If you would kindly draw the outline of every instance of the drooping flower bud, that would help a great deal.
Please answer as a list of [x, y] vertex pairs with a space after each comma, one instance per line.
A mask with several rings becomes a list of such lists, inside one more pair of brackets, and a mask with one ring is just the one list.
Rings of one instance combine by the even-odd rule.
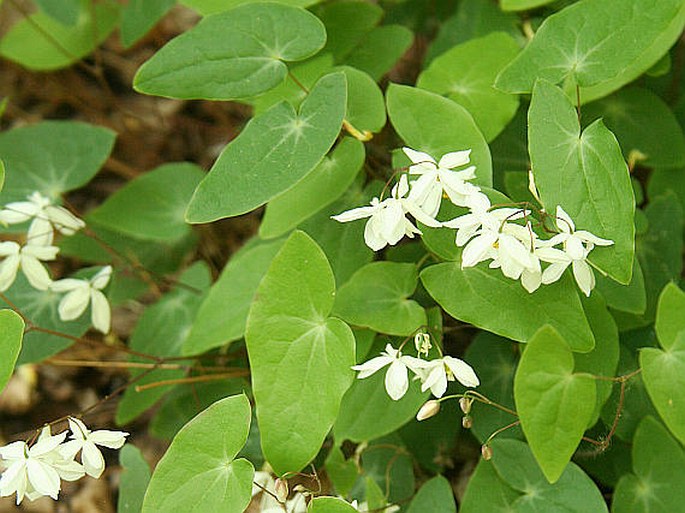
[[459, 399], [459, 404], [460, 408], [465, 415], [467, 415], [470, 413], [472, 404], [474, 400], [472, 398], [468, 397], [463, 397]]
[[465, 415], [462, 419], [462, 424], [463, 428], [468, 429], [472, 428], [473, 422], [472, 417], [468, 415]]
[[440, 410], [440, 402], [436, 400], [429, 400], [422, 406], [416, 416], [417, 421], [422, 421], [431, 417], [437, 414]]
[[481, 450], [481, 452], [483, 459], [487, 461], [491, 460], [493, 453], [491, 446], [486, 444], [487, 445], [482, 445]]
[[275, 494], [279, 502], [285, 503], [289, 494], [289, 489], [288, 485], [287, 480], [280, 478], [276, 478], [274, 486]]

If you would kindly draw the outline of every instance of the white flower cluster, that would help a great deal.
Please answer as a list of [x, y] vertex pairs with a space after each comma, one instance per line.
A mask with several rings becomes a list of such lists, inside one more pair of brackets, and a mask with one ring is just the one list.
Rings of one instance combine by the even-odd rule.
[[[346, 222], [369, 217], [364, 231], [366, 244], [375, 251], [398, 243], [404, 236], [413, 237], [422, 232], [407, 218], [407, 214], [428, 227], [444, 227], [456, 229], [456, 245], [463, 248], [461, 268], [472, 267], [484, 261], [490, 260], [489, 268], [499, 268], [506, 277], [519, 281], [530, 294], [544, 284], [552, 283], [560, 279], [565, 269], [570, 266], [578, 286], [588, 297], [595, 285], [595, 277], [587, 258], [593, 247], [611, 245], [613, 241], [600, 238], [585, 230], [576, 230], [574, 222], [561, 206], [557, 206], [556, 217], [557, 233], [549, 239], [541, 239], [535, 232], [530, 221], [531, 211], [521, 208], [495, 208], [479, 187], [469, 183], [475, 176], [475, 165], [459, 171], [453, 169], [470, 163], [470, 149], [444, 154], [438, 162], [429, 154], [404, 147], [403, 151], [412, 162], [407, 175], [403, 174], [388, 199], [373, 198], [371, 206], [352, 209], [332, 217], [337, 221]], [[468, 208], [470, 212], [446, 222], [440, 222], [435, 219], [444, 196], [457, 206]], [[419, 176], [410, 183], [407, 176]], [[543, 271], [542, 262], [549, 264]]]
[[51, 290], [58, 293], [66, 293], [59, 305], [59, 316], [64, 321], [73, 320], [81, 316], [91, 303], [91, 319], [94, 327], [105, 334], [109, 332], [111, 313], [109, 304], [102, 291], [109, 282], [113, 269], [109, 266], [104, 267], [89, 280], [71, 278], [53, 281], [47, 269], [41, 262], [54, 261], [60, 249], [53, 244], [55, 230], [66, 236], [72, 235], [84, 227], [85, 223], [63, 207], [52, 204], [49, 198], [36, 191], [29, 196], [27, 201], [8, 203], [0, 212], [0, 223], [7, 225], [30, 222], [26, 235], [26, 243], [21, 245], [14, 241], [0, 242], [0, 257], [4, 257], [0, 264], [0, 292], [6, 291], [14, 282], [20, 268], [30, 285], [39, 290]]
[[279, 487], [271, 472], [268, 469], [255, 472], [252, 490], [252, 498], [262, 493], [258, 511], [262, 513], [306, 513], [307, 508], [306, 497], [302, 492], [295, 492], [292, 498], [287, 499], [288, 494], [287, 487], [282, 480]]
[[[105, 466], [104, 458], [97, 446], [119, 449], [124, 445], [128, 433], [120, 431], [101, 430], [90, 431], [81, 420], [69, 417], [69, 425], [71, 433], [70, 439], [65, 441], [69, 432], [65, 431], [57, 435], [52, 435], [49, 426], [43, 429], [37, 441], [31, 447], [25, 441], [16, 441], [0, 448], [0, 464], [5, 468], [0, 477], [0, 496], [5, 497], [16, 493], [16, 504], [19, 505], [25, 497], [32, 501], [43, 496], [48, 496], [57, 501], [61, 486], [61, 481], [76, 481], [86, 474], [97, 479], [103, 473]], [[80, 463], [74, 459], [80, 451]]]
[[[480, 383], [473, 369], [464, 361], [455, 357], [447, 356], [430, 360], [426, 360], [402, 354], [401, 349], [394, 349], [391, 344], [387, 344], [381, 356], [375, 357], [359, 365], [352, 366], [352, 369], [359, 372], [357, 378], [362, 379], [370, 376], [382, 368], [388, 366], [385, 376], [385, 387], [388, 394], [392, 399], [397, 401], [403, 397], [407, 391], [409, 386], [408, 375], [408, 369], [422, 382], [421, 391], [430, 389], [432, 394], [438, 398], [442, 397], [447, 389], [448, 381], [458, 381], [467, 387], [477, 387]], [[418, 355], [427, 355], [431, 347], [429, 334], [419, 333], [414, 338], [415, 345]]]

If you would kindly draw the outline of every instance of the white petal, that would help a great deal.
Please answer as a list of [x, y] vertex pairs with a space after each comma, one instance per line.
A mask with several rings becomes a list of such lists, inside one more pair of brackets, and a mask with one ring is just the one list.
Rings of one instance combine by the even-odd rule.
[[105, 465], [104, 459], [99, 449], [91, 442], [84, 443], [81, 455], [81, 461], [87, 474], [97, 479], [102, 473], [104, 471]]
[[545, 262], [552, 263], [567, 263], [570, 261], [570, 257], [563, 251], [555, 248], [549, 247], [542, 247], [535, 250], [535, 255], [541, 260]]
[[[417, 205], [407, 199], [402, 201], [404, 208], [409, 213], [419, 222], [427, 226], [437, 228], [442, 227], [442, 223], [433, 218]], [[439, 202], [438, 207], [439, 209]]]
[[564, 245], [564, 249], [569, 256], [574, 260], [579, 260], [585, 258], [585, 248], [582, 241], [574, 235], [570, 236], [567, 240]]
[[0, 458], [6, 461], [13, 460], [24, 460], [25, 451], [27, 450], [27, 444], [23, 441], [16, 441], [11, 443], [0, 448]]
[[13, 202], [6, 205], [0, 213], [0, 219], [8, 224], [15, 224], [25, 222], [40, 213], [42, 209], [33, 203], [31, 202]]
[[5, 256], [18, 255], [20, 251], [21, 247], [19, 244], [13, 241], [4, 241], [0, 243], [0, 256]]
[[21, 267], [24, 274], [32, 287], [38, 290], [47, 290], [52, 280], [51, 279], [47, 270], [39, 261], [39, 260], [32, 256], [25, 254], [21, 256]]
[[39, 260], [45, 261], [49, 261], [54, 260], [59, 252], [59, 247], [53, 246], [42, 246], [29, 243], [25, 245], [21, 248], [21, 254], [30, 256]]
[[62, 293], [70, 291], [81, 288], [89, 289], [89, 282], [85, 280], [79, 279], [70, 278], [67, 278], [54, 281], [50, 284], [50, 290], [55, 292]]
[[387, 392], [392, 399], [397, 401], [404, 396], [408, 388], [408, 384], [407, 369], [399, 360], [395, 360], [389, 367], [385, 377], [385, 387]]
[[29, 227], [27, 234], [27, 242], [32, 245], [41, 246], [50, 246], [52, 243], [54, 234], [52, 225], [47, 218], [41, 217], [40, 216], [34, 218]]
[[121, 431], [105, 430], [97, 430], [92, 432], [89, 437], [90, 440], [97, 445], [103, 446], [112, 449], [118, 449], [123, 446], [129, 433]]
[[565, 233], [572, 233], [575, 229], [575, 225], [570, 217], [563, 209], [559, 204], [556, 211], [557, 225], [560, 230]]
[[90, 299], [90, 288], [86, 286], [87, 287], [80, 287], [69, 292], [63, 297], [59, 304], [58, 310], [59, 316], [62, 321], [70, 321], [76, 319], [81, 316], [88, 306]]
[[42, 436], [29, 450], [29, 455], [32, 457], [39, 457], [44, 456], [56, 450], [68, 435], [66, 431], [57, 435], [51, 436]]
[[20, 264], [20, 257], [17, 255], [11, 255], [1, 262], [0, 263], [0, 292], [3, 292], [10, 288], [14, 281]]
[[108, 284], [112, 274], [112, 267], [108, 265], [104, 267], [96, 274], [91, 278], [90, 282], [93, 288], [100, 290], [104, 289]]
[[94, 328], [105, 334], [109, 333], [111, 324], [111, 311], [109, 303], [105, 295], [100, 291], [92, 288], [90, 292], [91, 300], [91, 318]]
[[399, 200], [388, 200], [384, 209], [376, 216], [372, 219], [378, 222], [379, 232], [389, 245], [394, 245], [401, 240], [405, 233], [405, 223], [404, 210]]
[[468, 164], [470, 160], [470, 156], [471, 150], [465, 150], [447, 153], [448, 154], [443, 155], [439, 161], [438, 166], [444, 168], [450, 169]]
[[542, 274], [540, 270], [534, 272], [527, 269], [524, 269], [521, 275], [521, 282], [523, 286], [527, 292], [531, 293], [537, 290], [540, 286], [542, 282]]
[[584, 241], [600, 246], [604, 246], [613, 245], [614, 241], [612, 240], [600, 238], [589, 232], [584, 230], [581, 230], [574, 232], [574, 235]]
[[465, 247], [462, 254], [462, 268], [471, 267], [488, 258], [489, 251], [492, 249], [492, 245], [497, 241], [497, 234], [490, 232], [484, 232], [471, 240]]
[[27, 460], [27, 470], [28, 480], [36, 491], [43, 495], [49, 496], [56, 500], [60, 490], [60, 479], [57, 471], [48, 464], [34, 459]]
[[491, 206], [489, 198], [483, 192], [477, 191], [470, 195], [469, 196], [466, 206], [475, 212], [483, 213], [487, 211]]
[[549, 284], [558, 281], [561, 277], [563, 273], [568, 266], [571, 261], [568, 261], [564, 263], [553, 263], [544, 270], [542, 274], [542, 284]]
[[593, 271], [587, 263], [583, 260], [578, 260], [573, 262], [572, 267], [574, 277], [579, 287], [584, 294], [589, 297], [595, 285], [595, 279]]
[[405, 154], [414, 164], [428, 163], [437, 164], [433, 158], [433, 157], [426, 153], [414, 150], [408, 147], [403, 147], [402, 150]]
[[78, 452], [82, 449], [84, 440], [80, 439], [74, 439], [66, 442], [58, 447], [59, 453], [63, 459], [68, 460], [72, 460]]
[[409, 186], [407, 176], [406, 174], [402, 174], [399, 181], [393, 188], [392, 191], [392, 197], [397, 199], [402, 198], [409, 192]]
[[373, 215], [376, 211], [378, 207], [368, 206], [363, 206], [365, 207], [360, 207], [343, 212], [342, 213], [331, 217], [333, 219], [340, 222], [348, 222], [369, 217]]
[[71, 460], [60, 459], [56, 461], [52, 462], [52, 466], [57, 472], [61, 479], [67, 481], [75, 481], [81, 478], [85, 475], [85, 470], [82, 465], [75, 461]]
[[69, 417], [68, 421], [72, 435], [71, 439], [78, 440], [86, 440], [91, 431], [87, 427], [84, 422], [77, 418], [73, 417]]
[[85, 223], [66, 209], [62, 207], [54, 206], [50, 205], [45, 208], [45, 212], [48, 218], [55, 228], [65, 235], [72, 235], [77, 231], [86, 226]]
[[17, 494], [17, 504], [21, 503], [26, 487], [27, 476], [26, 469], [26, 460], [22, 459], [23, 460], [12, 463], [6, 470], [4, 470], [0, 479], [0, 496], [8, 496], [16, 492]]
[[449, 356], [445, 356], [443, 360], [456, 379], [466, 387], [477, 387], [480, 383], [472, 367], [462, 360], [460, 359]]
[[363, 379], [373, 374], [382, 368], [390, 364], [394, 361], [394, 358], [386, 356], [379, 356], [367, 361], [362, 364], [356, 365], [351, 367], [351, 369], [359, 372], [357, 379]]
[[366, 222], [364, 234], [364, 238], [366, 245], [374, 251], [378, 251], [384, 248], [387, 244], [387, 242], [380, 232], [380, 221], [376, 215]]
[[446, 391], [447, 387], [447, 379], [444, 366], [441, 362], [436, 362], [437, 364], [432, 365], [431, 369], [423, 382], [421, 390], [424, 391], [430, 389], [433, 395], [438, 398], [442, 397]]

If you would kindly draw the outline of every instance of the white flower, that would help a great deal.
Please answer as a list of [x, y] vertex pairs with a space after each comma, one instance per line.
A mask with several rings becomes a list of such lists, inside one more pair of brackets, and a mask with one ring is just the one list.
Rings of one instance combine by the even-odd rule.
[[[538, 251], [541, 260], [552, 263], [542, 272], [542, 283], [548, 284], [557, 281], [561, 276], [566, 268], [570, 265], [576, 282], [583, 293], [588, 297], [595, 286], [595, 277], [592, 269], [587, 262], [587, 257], [595, 245], [607, 246], [613, 244], [613, 241], [600, 238], [587, 231], [582, 230], [576, 231], [574, 223], [562, 207], [557, 206], [557, 225], [561, 232], [550, 239], [540, 243], [541, 248], [545, 248], [543, 252]], [[552, 246], [562, 243], [563, 251], [552, 253]]]
[[105, 467], [104, 459], [100, 451], [97, 446], [99, 445], [113, 449], [120, 449], [124, 444], [128, 433], [120, 431], [103, 430], [91, 431], [87, 428], [83, 422], [78, 419], [70, 417], [69, 424], [72, 434], [69, 441], [65, 442], [60, 448], [60, 454], [66, 459], [73, 459], [76, 454], [81, 450], [81, 462], [87, 474], [95, 478], [99, 478]]
[[7, 224], [13, 224], [22, 223], [32, 219], [26, 239], [32, 244], [50, 246], [53, 240], [53, 227], [65, 235], [72, 235], [77, 231], [85, 226], [85, 223], [63, 207], [52, 205], [50, 200], [37, 191], [28, 196], [28, 201], [8, 203], [0, 212], [0, 222]]
[[331, 217], [336, 221], [347, 222], [364, 218], [370, 218], [365, 227], [364, 239], [366, 243], [372, 250], [377, 251], [388, 245], [396, 245], [405, 235], [411, 238], [416, 234], [422, 233], [406, 216], [407, 212], [411, 214], [419, 221], [428, 226], [437, 227], [442, 226], [439, 222], [426, 215], [419, 207], [408, 198], [404, 197], [409, 191], [406, 175], [402, 175], [398, 184], [393, 187], [391, 197], [381, 201], [377, 198], [372, 199], [370, 206], [356, 208]]
[[58, 310], [61, 321], [68, 321], [76, 319], [82, 315], [90, 302], [91, 306], [91, 320], [94, 328], [105, 334], [109, 332], [111, 320], [111, 311], [107, 298], [102, 292], [109, 282], [112, 272], [111, 266], [105, 266], [89, 280], [69, 278], [55, 281], [50, 285], [50, 289], [60, 293], [67, 292], [60, 302]]
[[401, 351], [395, 349], [388, 343], [381, 355], [361, 364], [352, 367], [353, 370], [359, 371], [358, 379], [363, 379], [370, 376], [385, 366], [389, 366], [385, 376], [385, 387], [388, 394], [393, 400], [399, 400], [404, 396], [408, 388], [408, 380], [407, 369], [414, 371], [423, 361], [410, 356], [402, 355]]
[[524, 209], [512, 208], [501, 208], [490, 210], [491, 206], [490, 201], [486, 195], [480, 192], [470, 197], [468, 206], [472, 212], [455, 218], [441, 224], [445, 227], [457, 229], [455, 244], [460, 247], [465, 245], [479, 230], [484, 229], [495, 231], [499, 231], [503, 223], [508, 220], [511, 221], [522, 218], [530, 213]]
[[401, 149], [413, 163], [409, 168], [409, 173], [413, 175], [420, 175], [418, 179], [412, 183], [412, 190], [410, 197], [431, 217], [435, 217], [438, 212], [443, 193], [457, 206], [467, 206], [469, 196], [481, 190], [476, 186], [467, 182], [475, 177], [476, 166], [471, 166], [458, 172], [452, 169], [469, 163], [471, 150], [466, 150], [448, 153], [442, 156], [438, 162], [429, 154], [406, 147]]
[[47, 270], [40, 262], [54, 260], [60, 248], [53, 246], [42, 246], [31, 244], [27, 244], [21, 247], [17, 242], [11, 241], [0, 242], [0, 257], [5, 257], [0, 264], [0, 292], [7, 290], [13, 283], [20, 267], [31, 286], [39, 290], [46, 290], [52, 281]]
[[446, 391], [448, 381], [453, 381], [457, 380], [467, 387], [477, 387], [479, 384], [479, 380], [472, 367], [462, 360], [449, 356], [444, 356], [444, 358], [427, 361], [421, 360], [417, 365], [417, 374], [420, 378], [422, 383], [422, 391], [430, 389], [432, 394], [438, 398], [442, 397]]
[[7, 467], [0, 478], [0, 496], [9, 496], [16, 492], [16, 503], [20, 504], [26, 495], [31, 501], [40, 496], [49, 496], [56, 500], [60, 490], [60, 474], [54, 466], [54, 457], [53, 453], [65, 439], [67, 432], [52, 436], [42, 436], [31, 448], [23, 441], [14, 442], [0, 448], [0, 456]]

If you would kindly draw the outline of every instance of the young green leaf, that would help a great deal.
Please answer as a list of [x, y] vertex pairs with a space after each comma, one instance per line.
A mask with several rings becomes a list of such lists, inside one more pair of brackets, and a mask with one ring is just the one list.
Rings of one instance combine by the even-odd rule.
[[680, 307], [683, 301], [683, 293], [679, 290], [668, 289], [676, 285], [669, 285], [662, 294], [657, 312], [657, 332], [659, 343], [663, 349], [645, 347], [641, 349], [639, 358], [643, 381], [650, 398], [666, 425], [681, 442], [685, 442], [685, 398], [681, 392], [685, 386], [685, 329], [683, 325], [683, 311]]
[[502, 10], [507, 11], [520, 11], [532, 9], [552, 2], [554, 0], [501, 0], [501, 6]]
[[325, 76], [319, 80], [297, 112], [288, 103], [280, 103], [250, 121], [238, 137], [226, 146], [208, 174], [198, 186], [188, 206], [186, 218], [189, 223], [204, 223], [249, 212], [289, 189], [310, 172], [329, 150], [339, 133], [344, 115], [346, 102], [346, 83], [343, 73], [334, 73]]
[[310, 504], [307, 510], [307, 513], [356, 513], [358, 510], [341, 498], [333, 497], [315, 497]]
[[680, 0], [664, 0], [650, 6], [639, 0], [618, 0], [610, 2], [600, 2], [592, 0], [581, 0], [546, 18], [525, 50], [502, 71], [495, 84], [497, 88], [513, 93], [527, 93], [532, 91], [536, 79], [540, 78], [556, 84], [562, 82], [581, 86], [580, 96], [584, 102], [607, 95], [636, 78], [658, 61], [679, 37], [685, 23], [685, 7]]
[[413, 32], [403, 25], [383, 25], [373, 29], [364, 35], [356, 46], [344, 60], [344, 64], [357, 68], [369, 74], [375, 81], [379, 81], [396, 63], [409, 48], [413, 41]]
[[359, 472], [356, 461], [352, 458], [346, 460], [344, 455], [340, 447], [334, 446], [331, 450], [326, 458], [325, 463], [326, 474], [330, 479], [337, 494], [341, 496], [348, 496], [359, 476]]
[[544, 326], [530, 339], [519, 364], [514, 381], [514, 396], [522, 428], [536, 459], [549, 482], [554, 483], [559, 479], [581, 440], [595, 409], [596, 397], [596, 386], [592, 376], [585, 374], [574, 374], [573, 353], [565, 340], [550, 326]]
[[638, 258], [633, 259], [633, 268], [631, 280], [628, 285], [623, 285], [618, 283], [606, 276], [600, 275], [596, 275], [596, 288], [606, 301], [607, 305], [613, 309], [638, 315], [643, 314], [647, 307], [647, 300], [644, 276]]
[[64, 25], [42, 12], [35, 13], [13, 25], [0, 41], [0, 56], [13, 61], [33, 71], [48, 71], [64, 68], [78, 61], [89, 54], [110, 35], [118, 23], [120, 7], [118, 3], [108, 0], [94, 4], [92, 10], [89, 0], [81, 0], [82, 9], [75, 25]]
[[[450, 262], [429, 266], [420, 273], [421, 280], [427, 291], [450, 316], [518, 342], [527, 342], [545, 323], [553, 326], [566, 340], [574, 351], [587, 352], [594, 348], [595, 341], [585, 316], [574, 285], [568, 276], [551, 286], [544, 286], [531, 295], [519, 283], [487, 269], [479, 267], [461, 269], [459, 263]], [[493, 301], [507, 308], [493, 308]]]
[[294, 186], [268, 203], [259, 230], [260, 236], [267, 239], [279, 236], [294, 228], [303, 221], [340, 197], [351, 185], [363, 164], [365, 156], [364, 145], [359, 141], [350, 137], [345, 137], [328, 156], [324, 157], [314, 170]]
[[75, 25], [78, 21], [80, 12], [82, 7], [89, 5], [81, 0], [35, 0], [35, 2], [41, 10], [56, 20], [65, 25]]
[[353, 325], [370, 328], [375, 331], [392, 335], [410, 336], [427, 323], [425, 310], [417, 303], [409, 298], [415, 291], [418, 281], [417, 268], [413, 263], [373, 262], [359, 269], [338, 291], [333, 311], [335, 315]]
[[120, 232], [135, 238], [165, 241], [173, 241], [190, 234], [190, 228], [184, 220], [185, 209], [195, 189], [205, 175], [200, 168], [190, 163], [175, 163], [163, 165], [136, 178], [107, 198], [105, 202], [88, 214], [89, 219], [106, 228]]
[[679, 511], [685, 501], [685, 475], [682, 471], [685, 466], [685, 455], [681, 445], [671, 437], [666, 429], [652, 417], [646, 416], [641, 422], [634, 436], [632, 450], [633, 469], [634, 474], [623, 474], [614, 491], [612, 507], [612, 513], [642, 513]]
[[[557, 482], [550, 484], [540, 470], [528, 445], [520, 441], [511, 439], [495, 439], [492, 443], [493, 456], [491, 462], [501, 480], [518, 493], [518, 497], [512, 501], [507, 509], [519, 512], [540, 513], [556, 512], [573, 513], [608, 513], [606, 502], [596, 484], [573, 462], [569, 463]], [[507, 489], [506, 495], [510, 496]]]
[[629, 172], [616, 139], [601, 121], [596, 121], [581, 133], [577, 113], [563, 91], [547, 81], [539, 80], [535, 86], [528, 116], [529, 122], [529, 149], [535, 181], [543, 204], [547, 212], [554, 213], [560, 204], [573, 220], [578, 230], [587, 230], [599, 237], [614, 241], [614, 245], [595, 248], [589, 258], [598, 269], [624, 285], [631, 281], [635, 242], [634, 212], [635, 202]]
[[518, 54], [520, 48], [516, 41], [506, 33], [495, 32], [483, 37], [474, 39], [454, 47], [434, 59], [431, 63], [418, 77], [417, 87], [448, 97], [468, 110], [488, 141], [493, 140], [513, 118], [519, 105], [518, 97], [495, 90], [492, 86], [499, 71]]
[[305, 232], [295, 231], [288, 239], [273, 260], [257, 291], [248, 316], [245, 336], [251, 365], [251, 375], [264, 455], [278, 474], [298, 471], [314, 458], [338, 413], [341, 399], [353, 380], [353, 373], [349, 367], [355, 363], [354, 337], [349, 327], [343, 321], [329, 316], [333, 306], [335, 287], [333, 273], [321, 248]]
[[267, 270], [273, 258], [282, 246], [283, 241], [280, 240], [268, 243], [257, 242], [243, 248], [232, 257], [202, 303], [190, 329], [187, 339], [183, 343], [182, 353], [186, 355], [200, 354], [211, 349], [226, 345], [243, 337], [249, 309], [260, 282]]
[[481, 459], [470, 478], [459, 509], [460, 513], [481, 513], [484, 511], [503, 511], [512, 510], [511, 506], [520, 494], [499, 477], [492, 462]]
[[62, 193], [81, 187], [90, 181], [108, 157], [113, 147], [115, 136], [114, 132], [104, 128], [79, 122], [67, 121], [44, 121], [33, 125], [16, 128], [0, 134], [0, 153], [5, 164], [7, 173], [5, 186], [0, 195], [0, 202], [23, 201], [33, 192], [37, 191], [55, 200]]
[[121, 27], [121, 39], [124, 47], [130, 47], [146, 34], [166, 13], [172, 7], [176, 4], [176, 0], [132, 0], [123, 8]]
[[227, 513], [242, 513], [250, 502], [254, 469], [248, 460], [235, 458], [247, 439], [251, 420], [250, 403], [245, 395], [236, 395], [220, 400], [205, 410], [184, 426], [174, 439], [166, 453], [155, 469], [143, 503], [142, 513], [155, 513], [159, 512], [180, 513], [196, 510], [207, 511], [221, 511]]
[[423, 513], [427, 512], [436, 513], [457, 513], [453, 492], [449, 481], [442, 476], [438, 475], [424, 483], [412, 500], [406, 513]]
[[676, 284], [671, 282], [665, 286], [660, 295], [657, 310], [655, 325], [656, 333], [660, 344], [665, 350], [671, 350], [681, 332], [685, 331], [685, 316], [682, 315], [685, 311], [685, 292], [679, 288]]
[[185, 99], [200, 99], [221, 100], [244, 99], [263, 93], [282, 83], [288, 72], [286, 62], [299, 61], [310, 57], [323, 47], [326, 37], [323, 25], [315, 16], [303, 9], [278, 3], [261, 2], [242, 5], [234, 9], [206, 17], [198, 25], [170, 41], [139, 69], [134, 79], [134, 88], [138, 91], [147, 94]]
[[416, 150], [428, 153], [438, 159], [445, 153], [461, 150], [471, 149], [470, 162], [476, 166], [476, 182], [481, 185], [492, 186], [492, 171], [490, 154], [486, 141], [470, 115], [464, 108], [451, 100], [430, 92], [407, 86], [391, 84], [386, 93], [387, 108], [392, 125], [407, 145]]
[[0, 391], [2, 391], [13, 373], [16, 361], [22, 346], [25, 325], [23, 319], [17, 313], [10, 309], [2, 309], [0, 312], [0, 353], [3, 357], [0, 360]]
[[132, 444], [128, 443], [123, 446], [119, 454], [119, 459], [122, 470], [120, 477], [117, 506], [117, 513], [140, 513], [146, 489], [150, 480], [151, 474], [149, 466], [142, 455], [139, 449]]

